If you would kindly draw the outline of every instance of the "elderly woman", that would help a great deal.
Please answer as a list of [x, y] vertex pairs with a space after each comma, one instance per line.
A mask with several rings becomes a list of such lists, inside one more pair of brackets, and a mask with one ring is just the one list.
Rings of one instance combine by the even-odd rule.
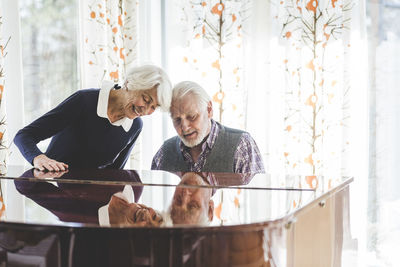
[[[108, 168], [119, 169], [123, 168], [136, 141], [141, 131], [143, 122], [140, 117], [152, 114], [158, 106], [163, 110], [169, 110], [171, 99], [171, 84], [166, 73], [158, 67], [150, 65], [145, 65], [131, 69], [128, 73], [122, 88], [107, 81], [103, 82], [101, 89], [90, 89], [80, 90], [73, 94], [52, 110], [19, 131], [15, 137], [14, 142], [28, 162], [39, 170], [58, 171], [63, 171], [69, 168]], [[41, 152], [37, 146], [40, 141], [49, 138], [53, 137], [45, 153]]]

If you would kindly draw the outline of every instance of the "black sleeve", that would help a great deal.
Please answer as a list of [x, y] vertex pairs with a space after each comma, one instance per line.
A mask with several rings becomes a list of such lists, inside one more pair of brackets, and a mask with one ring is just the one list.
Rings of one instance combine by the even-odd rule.
[[69, 97], [56, 107], [19, 131], [14, 138], [14, 142], [26, 160], [32, 164], [34, 158], [42, 153], [37, 146], [37, 143], [53, 136], [65, 128], [79, 118], [82, 110], [85, 106], [84, 99], [80, 91], [78, 91]]

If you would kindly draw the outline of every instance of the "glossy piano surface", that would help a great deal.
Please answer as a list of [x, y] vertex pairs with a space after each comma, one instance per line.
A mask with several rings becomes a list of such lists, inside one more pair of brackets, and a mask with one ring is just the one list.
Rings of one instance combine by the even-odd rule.
[[[345, 177], [333, 178], [314, 176], [284, 176], [264, 174], [253, 175], [239, 175], [224, 173], [171, 173], [160, 171], [110, 170], [71, 170], [65, 173], [45, 173], [17, 166], [10, 167], [8, 173], [0, 179], [3, 204], [1, 211], [0, 227], [3, 231], [0, 235], [0, 248], [7, 251], [23, 251], [23, 247], [18, 249], [18, 242], [26, 244], [26, 236], [37, 236], [42, 243], [51, 236], [62, 253], [56, 257], [62, 266], [81, 266], [89, 264], [91, 256], [104, 252], [96, 266], [206, 266], [226, 266], [251, 262], [258, 265], [248, 266], [289, 266], [295, 256], [287, 242], [296, 243], [296, 228], [290, 225], [301, 225], [302, 218], [317, 208], [328, 211], [331, 217], [337, 218], [337, 210], [343, 211], [343, 200], [348, 192], [348, 188], [353, 179]], [[74, 257], [68, 257], [72, 250]], [[210, 255], [205, 262], [205, 254]]]
[[[37, 178], [48, 181], [56, 181], [63, 180], [64, 182], [83, 183], [89, 183], [94, 182], [99, 183], [103, 182], [109, 184], [133, 184], [138, 183], [142, 185], [177, 185], [181, 182], [182, 173], [173, 173], [161, 171], [140, 170], [142, 171], [124, 170], [101, 169], [75, 170], [73, 169], [66, 172], [42, 172], [28, 167], [20, 166], [9, 166], [4, 179], [13, 179], [17, 178], [30, 179]], [[248, 174], [220, 173], [202, 173], [202, 176], [206, 176], [208, 185], [215, 188], [228, 186], [235, 187], [281, 189], [324, 190], [328, 190], [352, 177], [332, 177], [297, 175], [259, 174], [254, 175]]]

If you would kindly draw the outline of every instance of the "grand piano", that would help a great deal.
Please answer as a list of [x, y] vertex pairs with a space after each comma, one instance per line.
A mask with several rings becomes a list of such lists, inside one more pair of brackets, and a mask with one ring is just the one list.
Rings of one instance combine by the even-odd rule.
[[290, 175], [213, 173], [172, 173], [161, 171], [110, 170], [73, 170], [63, 173], [42, 172], [20, 166], [10, 166], [5, 176], [0, 178], [1, 185], [0, 218], [0, 266], [209, 266], [342, 266], [343, 253], [352, 241], [349, 226], [349, 191], [353, 181], [352, 177], [334, 177]]

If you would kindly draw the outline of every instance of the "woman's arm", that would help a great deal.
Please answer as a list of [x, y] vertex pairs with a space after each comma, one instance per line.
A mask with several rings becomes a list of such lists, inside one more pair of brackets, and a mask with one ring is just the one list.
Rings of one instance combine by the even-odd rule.
[[19, 131], [14, 138], [14, 142], [27, 161], [41, 170], [45, 169], [53, 171], [61, 170], [66, 167], [69, 167], [67, 165], [53, 160], [44, 155], [37, 146], [39, 142], [53, 136], [78, 119], [85, 104], [81, 93], [78, 91], [69, 97], [56, 107]]

